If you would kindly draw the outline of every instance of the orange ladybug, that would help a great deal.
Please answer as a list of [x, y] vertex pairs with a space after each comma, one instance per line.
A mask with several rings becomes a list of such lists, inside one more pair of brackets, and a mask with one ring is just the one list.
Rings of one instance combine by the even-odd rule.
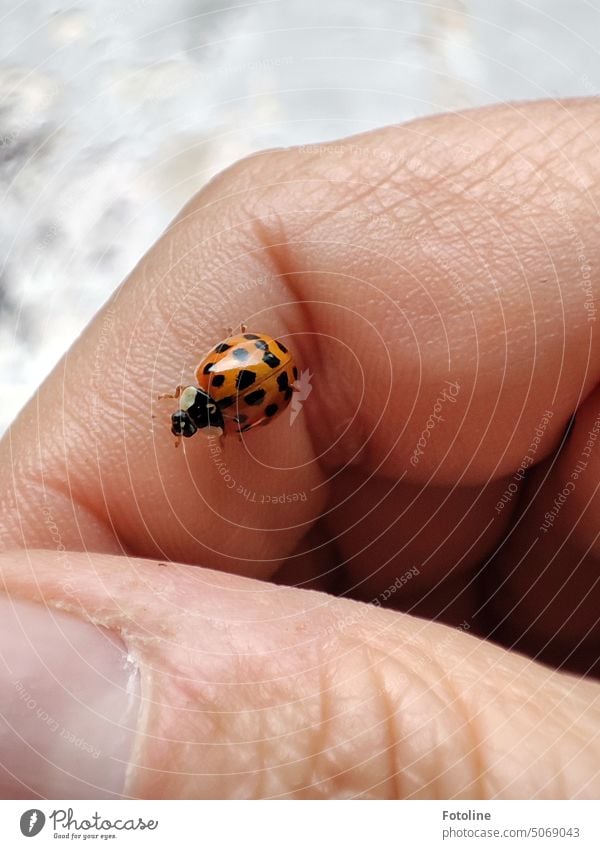
[[171, 431], [176, 436], [189, 438], [199, 430], [210, 436], [231, 433], [240, 434], [260, 425], [264, 425], [279, 415], [289, 404], [298, 374], [291, 354], [283, 343], [265, 334], [248, 332], [242, 326], [242, 333], [228, 337], [213, 348], [198, 365], [195, 372], [197, 386], [178, 387], [174, 397], [179, 399], [179, 409], [173, 413]]

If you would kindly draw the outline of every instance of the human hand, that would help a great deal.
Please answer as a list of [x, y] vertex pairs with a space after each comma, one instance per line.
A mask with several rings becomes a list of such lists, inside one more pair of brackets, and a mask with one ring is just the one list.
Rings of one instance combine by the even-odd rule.
[[[3, 796], [8, 797], [412, 797], [593, 797], [599, 794], [599, 685], [563, 671], [598, 672], [598, 480], [600, 455], [593, 435], [599, 411], [596, 315], [600, 123], [595, 99], [499, 106], [389, 127], [327, 145], [268, 151], [231, 166], [193, 199], [106, 305], [20, 415], [1, 445], [3, 621]], [[241, 322], [289, 342], [300, 368], [313, 372], [312, 392], [292, 427], [283, 418], [214, 454], [199, 435], [175, 451], [168, 424], [172, 409], [156, 396], [190, 377], [195, 364], [229, 326]], [[300, 500], [268, 502], [262, 496], [296, 495]], [[575, 409], [578, 414], [568, 441], [562, 437]]]

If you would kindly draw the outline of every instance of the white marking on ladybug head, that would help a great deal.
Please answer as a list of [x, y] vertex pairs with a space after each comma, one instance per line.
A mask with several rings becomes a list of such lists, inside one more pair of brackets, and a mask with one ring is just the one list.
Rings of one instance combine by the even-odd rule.
[[202, 428], [201, 433], [208, 438], [222, 437], [223, 433], [223, 429], [219, 427], [213, 426], [206, 426], [208, 427]]
[[193, 386], [187, 386], [181, 393], [179, 400], [179, 408], [183, 411], [187, 411], [194, 403], [198, 394], [198, 390]]

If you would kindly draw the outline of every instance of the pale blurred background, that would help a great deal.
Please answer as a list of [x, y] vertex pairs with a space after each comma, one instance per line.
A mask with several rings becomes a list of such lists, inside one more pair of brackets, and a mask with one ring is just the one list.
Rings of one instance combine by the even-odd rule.
[[38, 0], [18, 4], [0, 0], [0, 429], [4, 429], [82, 328], [181, 207], [216, 171], [254, 150], [330, 139], [426, 114], [512, 99], [591, 95], [600, 91], [600, 0], [439, 0], [273, 0], [235, 5], [235, 0], [83, 0], [75, 6]]

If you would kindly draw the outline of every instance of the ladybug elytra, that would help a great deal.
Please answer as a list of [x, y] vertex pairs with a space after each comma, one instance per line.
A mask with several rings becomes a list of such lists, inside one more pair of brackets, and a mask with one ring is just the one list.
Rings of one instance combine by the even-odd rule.
[[298, 375], [292, 356], [283, 343], [265, 334], [247, 332], [242, 325], [242, 333], [228, 337], [217, 345], [204, 357], [195, 370], [196, 385], [178, 387], [174, 396], [179, 400], [179, 407], [171, 417], [171, 431], [175, 436], [189, 438], [200, 430], [209, 436], [231, 433], [241, 434], [255, 427], [266, 424], [279, 415], [289, 404]]

